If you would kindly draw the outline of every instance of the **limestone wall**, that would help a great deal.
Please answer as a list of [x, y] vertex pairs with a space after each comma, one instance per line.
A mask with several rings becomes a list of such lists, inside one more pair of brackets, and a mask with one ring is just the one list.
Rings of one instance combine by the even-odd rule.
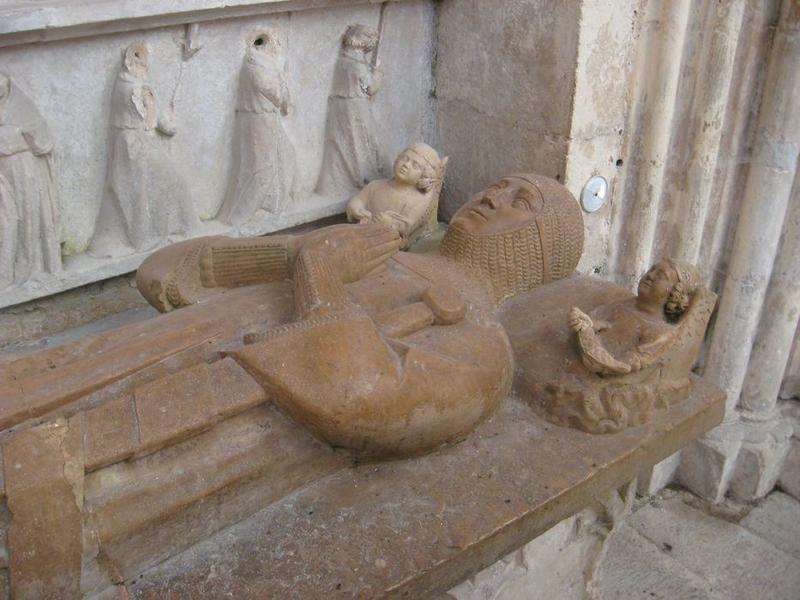
[[575, 67], [577, 58], [580, 2], [551, 0], [514, 0], [502, 2], [502, 10], [497, 3], [477, 0], [449, 0], [439, 4], [437, 16], [437, 43], [435, 69], [437, 131], [441, 151], [451, 157], [441, 204], [441, 216], [447, 218], [474, 193], [504, 174], [516, 172], [534, 172], [563, 180], [575, 86]]

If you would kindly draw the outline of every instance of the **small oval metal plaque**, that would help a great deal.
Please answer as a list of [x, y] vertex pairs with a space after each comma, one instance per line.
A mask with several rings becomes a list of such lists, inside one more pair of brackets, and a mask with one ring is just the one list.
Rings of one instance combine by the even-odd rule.
[[596, 212], [605, 204], [608, 196], [608, 182], [603, 176], [593, 176], [588, 180], [583, 189], [581, 195], [581, 205], [584, 211], [588, 213]]

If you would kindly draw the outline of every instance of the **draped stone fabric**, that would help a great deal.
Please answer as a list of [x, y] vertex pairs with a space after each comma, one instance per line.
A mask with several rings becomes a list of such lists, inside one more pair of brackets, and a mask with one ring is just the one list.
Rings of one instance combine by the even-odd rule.
[[125, 65], [115, 83], [111, 103], [111, 143], [105, 195], [98, 218], [90, 253], [96, 256], [115, 256], [151, 250], [168, 240], [170, 236], [184, 237], [189, 235], [197, 224], [197, 218], [182, 171], [175, 166], [166, 146], [157, 131], [160, 127], [156, 95], [146, 78], [146, 74], [136, 74]]
[[296, 157], [294, 147], [283, 128], [282, 119], [286, 113], [289, 100], [289, 92], [283, 71], [276, 56], [252, 45], [248, 50], [240, 72], [233, 147], [233, 162], [227, 195], [218, 214], [219, 220], [238, 226], [254, 218], [259, 208], [274, 214], [282, 212], [290, 203], [295, 192], [296, 172]]
[[47, 125], [29, 98], [7, 77], [0, 75], [0, 239], [0, 289], [13, 284], [20, 284], [41, 273], [53, 273], [61, 270], [59, 235], [59, 211], [56, 199], [50, 156], [53, 144]]
[[370, 100], [379, 87], [379, 74], [367, 61], [352, 55], [345, 49], [337, 62], [332, 88], [328, 101], [328, 112], [326, 128], [325, 147], [322, 168], [317, 185], [317, 193], [332, 196], [341, 196], [363, 187], [366, 183], [382, 177], [379, 148], [375, 138], [376, 128]]

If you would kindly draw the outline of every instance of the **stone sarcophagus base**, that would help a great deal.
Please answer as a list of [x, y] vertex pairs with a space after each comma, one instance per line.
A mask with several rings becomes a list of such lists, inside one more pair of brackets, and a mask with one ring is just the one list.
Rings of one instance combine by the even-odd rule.
[[[339, 594], [343, 597], [420, 597], [446, 590], [686, 445], [722, 420], [723, 398], [720, 390], [694, 379], [687, 399], [655, 415], [648, 423], [613, 434], [596, 435], [551, 424], [515, 393], [502, 402], [500, 409], [464, 440], [421, 457], [396, 461], [359, 463], [349, 453], [324, 444], [283, 414], [227, 351], [241, 346], [242, 334], [285, 322], [291, 315], [292, 293], [285, 281], [217, 293], [186, 309], [3, 362], [2, 443], [10, 590], [18, 598], [96, 596], [124, 585], [133, 597], [315, 598]], [[532, 327], [541, 318], [539, 288], [515, 299], [529, 310]], [[507, 327], [510, 344], [517, 348], [528, 327]], [[518, 371], [526, 359], [520, 353]]]

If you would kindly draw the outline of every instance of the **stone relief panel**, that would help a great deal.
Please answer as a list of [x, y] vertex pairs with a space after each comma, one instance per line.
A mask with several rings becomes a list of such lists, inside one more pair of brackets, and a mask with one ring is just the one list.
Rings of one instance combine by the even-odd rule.
[[159, 105], [155, 91], [148, 81], [149, 53], [146, 44], [138, 42], [128, 46], [124, 53], [123, 64], [112, 91], [110, 122], [110, 145], [106, 191], [100, 210], [93, 239], [89, 251], [93, 256], [102, 257], [116, 256], [151, 250], [164, 243], [171, 237], [188, 237], [199, 224], [182, 170], [174, 162], [162, 138], [174, 136], [177, 132], [173, 124]]
[[316, 191], [323, 195], [342, 195], [362, 187], [371, 181], [380, 178], [382, 174], [382, 163], [376, 135], [377, 131], [371, 100], [379, 92], [382, 81], [382, 72], [378, 63], [379, 32], [362, 24], [355, 24], [348, 27], [344, 34], [329, 99], [325, 139], [325, 151]]
[[59, 239], [59, 210], [52, 173], [51, 155], [54, 143], [46, 122], [28, 96], [7, 76], [0, 72], [0, 290], [14, 284], [22, 284], [43, 274], [61, 271], [61, 257]]
[[281, 60], [282, 51], [280, 41], [274, 33], [264, 32], [256, 35], [249, 41], [239, 78], [232, 153], [233, 161], [228, 192], [217, 216], [222, 222], [239, 226], [259, 217], [259, 211], [274, 214], [284, 211], [294, 198], [297, 170], [295, 149], [284, 128], [283, 119], [288, 114], [290, 103], [289, 90]]
[[[334, 195], [315, 192], [323, 168], [330, 96], [343, 51], [343, 33], [355, 23], [364, 24], [360, 31], [380, 32], [380, 69], [388, 74], [382, 92], [370, 96], [368, 142], [376, 151], [370, 172], [388, 171], [392, 163], [384, 158], [396, 155], [413, 140], [433, 141], [432, 73], [433, 5], [427, 0], [405, 0], [382, 7], [369, 3], [296, 10], [190, 24], [25, 45], [0, 44], [0, 69], [27, 91], [49, 126], [54, 149], [48, 154], [54, 192], [61, 207], [61, 226], [55, 238], [64, 268], [33, 281], [7, 283], [0, 292], [0, 308], [134, 270], [151, 251], [172, 242], [200, 235], [259, 235], [343, 212], [349, 199], [365, 182]], [[377, 72], [373, 52], [366, 51], [364, 69]], [[254, 45], [259, 33], [270, 43]], [[133, 45], [142, 44], [138, 64]], [[1, 184], [5, 198], [9, 185]]]

